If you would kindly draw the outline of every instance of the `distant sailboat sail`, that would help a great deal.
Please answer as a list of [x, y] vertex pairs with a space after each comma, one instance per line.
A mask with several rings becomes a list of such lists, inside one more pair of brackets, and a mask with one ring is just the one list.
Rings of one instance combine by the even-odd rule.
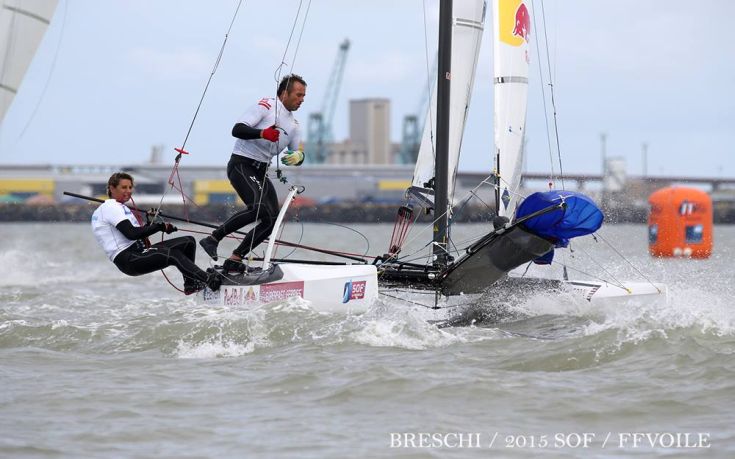
[[[481, 42], [487, 3], [483, 0], [453, 2], [452, 68], [450, 96], [450, 121], [448, 171], [448, 202], [452, 202], [463, 133], [473, 87], [475, 73]], [[437, 121], [437, 109], [436, 91], [433, 92], [430, 107], [430, 117], [427, 117], [411, 187], [414, 197], [417, 193], [425, 195], [433, 193], [435, 139], [436, 127], [431, 125]], [[433, 206], [433, 198], [427, 198], [431, 201], [426, 205]]]
[[525, 131], [528, 91], [529, 47], [528, 43], [531, 30], [531, 12], [523, 0], [500, 0], [493, 3], [494, 29], [495, 36], [494, 45], [494, 111], [496, 159], [496, 172], [499, 177], [496, 193], [496, 203], [498, 207], [498, 215], [511, 217], [517, 206], [523, 159], [523, 142]]
[[0, 6], [0, 121], [1, 123], [16, 94], [26, 72], [48, 26], [57, 4], [57, 0], [3, 0]]

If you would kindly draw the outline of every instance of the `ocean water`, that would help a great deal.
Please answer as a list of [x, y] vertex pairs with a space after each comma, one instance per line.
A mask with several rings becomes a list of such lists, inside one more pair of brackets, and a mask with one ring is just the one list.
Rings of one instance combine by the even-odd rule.
[[[0, 235], [0, 457], [254, 457], [258, 458], [589, 457], [735, 457], [735, 300], [735, 278], [731, 261], [735, 255], [735, 226], [716, 226], [714, 256], [704, 261], [651, 259], [646, 252], [646, 228], [642, 225], [605, 226], [596, 242], [590, 238], [574, 244], [575, 253], [556, 257], [575, 266], [569, 277], [665, 282], [668, 286], [668, 297], [648, 303], [633, 300], [598, 307], [577, 298], [542, 292], [516, 301], [504, 297], [504, 307], [513, 310], [499, 321], [439, 329], [384, 296], [363, 315], [320, 314], [304, 301], [291, 300], [251, 310], [204, 306], [172, 289], [160, 273], [135, 278], [123, 276], [106, 258], [85, 224], [2, 224]], [[358, 225], [358, 233], [340, 227], [310, 224], [289, 227], [285, 236], [311, 244], [374, 254], [386, 249], [391, 225]], [[478, 225], [467, 225], [454, 230], [459, 239], [483, 229]], [[531, 269], [533, 275], [559, 276], [560, 266]], [[494, 308], [492, 294], [478, 307]], [[166, 271], [175, 285], [181, 282], [176, 271]], [[199, 265], [208, 265], [200, 251]]]

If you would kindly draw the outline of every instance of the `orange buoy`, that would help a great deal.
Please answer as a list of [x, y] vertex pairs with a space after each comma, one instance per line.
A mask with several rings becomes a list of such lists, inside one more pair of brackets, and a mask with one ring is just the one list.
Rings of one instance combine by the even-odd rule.
[[649, 252], [652, 256], [667, 257], [679, 257], [706, 258], [711, 255], [713, 242], [713, 210], [711, 198], [706, 192], [694, 188], [676, 187], [669, 187], [654, 192], [649, 198], [650, 211], [648, 224], [649, 244]]

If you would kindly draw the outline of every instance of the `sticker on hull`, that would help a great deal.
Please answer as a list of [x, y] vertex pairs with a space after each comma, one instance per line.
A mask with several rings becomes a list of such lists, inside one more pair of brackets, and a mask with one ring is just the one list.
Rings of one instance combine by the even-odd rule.
[[343, 295], [342, 303], [347, 303], [351, 300], [360, 299], [364, 299], [365, 295], [367, 281], [353, 281], [351, 280], [344, 284]]
[[213, 292], [209, 289], [205, 289], [204, 294], [204, 300], [208, 302], [222, 302], [223, 305], [232, 306], [238, 306], [256, 303], [260, 302], [264, 303], [282, 300], [292, 297], [304, 297], [304, 281], [297, 281], [295, 282], [288, 282], [248, 286], [223, 286], [217, 291]]

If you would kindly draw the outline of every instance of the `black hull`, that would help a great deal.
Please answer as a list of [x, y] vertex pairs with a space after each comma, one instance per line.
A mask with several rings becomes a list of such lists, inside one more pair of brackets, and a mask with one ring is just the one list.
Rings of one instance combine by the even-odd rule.
[[442, 274], [439, 284], [441, 292], [446, 295], [481, 293], [496, 282], [504, 277], [510, 271], [544, 255], [553, 249], [555, 245], [547, 240], [525, 230], [518, 225], [500, 234], [497, 232], [491, 233], [480, 241], [469, 248], [466, 254], [448, 267]]
[[445, 295], [472, 294], [484, 292], [499, 280], [504, 278], [508, 272], [546, 254], [554, 248], [554, 244], [545, 239], [527, 231], [517, 224], [508, 228], [504, 228], [489, 234], [467, 249], [467, 253], [442, 270], [429, 266], [411, 265], [396, 263], [380, 267], [379, 282], [382, 287], [398, 287], [437, 290]]

